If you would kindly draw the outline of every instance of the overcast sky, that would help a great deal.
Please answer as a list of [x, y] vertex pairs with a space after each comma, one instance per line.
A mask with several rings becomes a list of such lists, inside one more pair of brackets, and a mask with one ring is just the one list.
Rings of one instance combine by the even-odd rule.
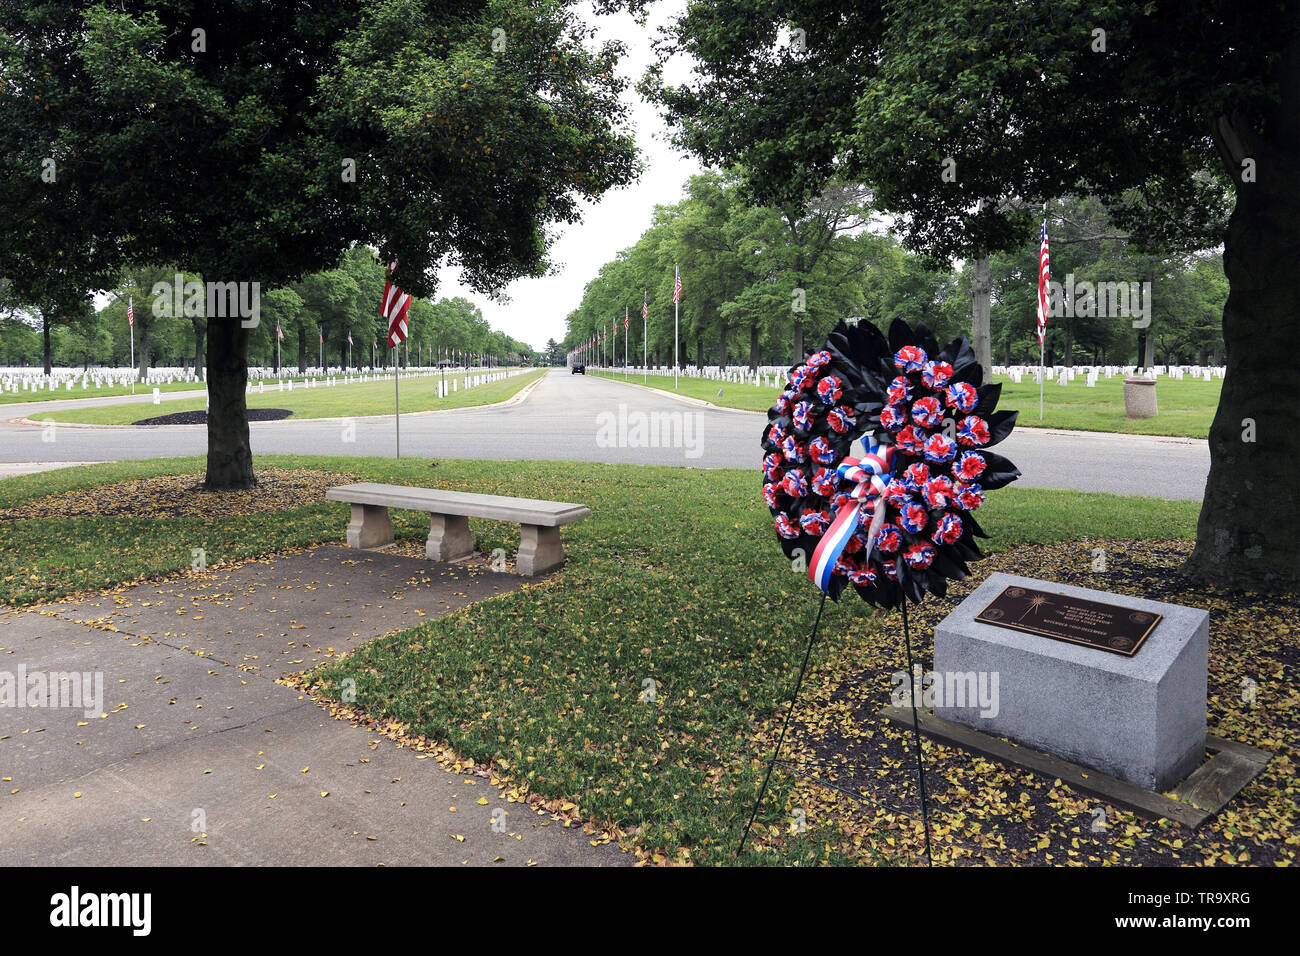
[[[667, 128], [656, 111], [639, 97], [634, 88], [652, 59], [650, 43], [656, 27], [678, 13], [683, 4], [657, 4], [646, 28], [639, 27], [630, 15], [598, 16], [588, 8], [583, 16], [597, 27], [600, 39], [619, 40], [629, 48], [619, 71], [631, 84], [623, 97], [630, 107], [629, 123], [646, 170], [631, 186], [607, 192], [599, 203], [587, 205], [581, 222], [566, 226], [550, 250], [556, 273], [545, 278], [519, 280], [506, 287], [509, 303], [496, 302], [459, 283], [459, 270], [451, 267], [441, 270], [438, 297], [465, 296], [481, 308], [489, 325], [541, 350], [550, 337], [562, 342], [565, 332], [564, 318], [579, 304], [585, 286], [615, 253], [634, 244], [649, 225], [655, 205], [674, 203], [681, 198], [686, 180], [702, 168], [698, 161], [676, 151], [667, 143]], [[684, 63], [671, 65], [665, 76], [670, 83], [683, 79], [690, 67]]]

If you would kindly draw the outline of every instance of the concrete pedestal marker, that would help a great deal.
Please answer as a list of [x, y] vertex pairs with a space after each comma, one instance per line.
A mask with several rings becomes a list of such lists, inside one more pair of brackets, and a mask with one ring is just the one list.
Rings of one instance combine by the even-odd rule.
[[[1149, 790], [1167, 790], [1186, 778], [1206, 758], [1206, 714], [1209, 614], [1202, 610], [995, 572], [935, 629], [935, 683], [950, 675], [985, 675], [988, 686], [997, 675], [996, 705], [987, 708], [972, 700], [935, 700], [934, 716], [1034, 747]], [[1132, 657], [981, 622], [974, 619], [1004, 588], [1014, 585], [1161, 614], [1163, 618]]]

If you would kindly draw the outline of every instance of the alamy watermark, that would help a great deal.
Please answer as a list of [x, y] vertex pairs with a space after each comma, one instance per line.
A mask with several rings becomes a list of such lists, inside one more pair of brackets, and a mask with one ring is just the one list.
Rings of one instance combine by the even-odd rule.
[[897, 707], [910, 707], [915, 693], [918, 706], [930, 708], [936, 707], [979, 707], [979, 717], [994, 718], [999, 714], [999, 672], [922, 672], [920, 665], [915, 665], [911, 679], [906, 671], [898, 671], [891, 675], [891, 703]]
[[1068, 273], [1063, 284], [1053, 280], [1048, 283], [1050, 317], [1056, 318], [1067, 317], [1133, 318], [1133, 328], [1146, 328], [1150, 326], [1152, 282], [1118, 282], [1110, 281], [1094, 283], [1089, 281], [1074, 282], [1074, 273]]
[[0, 671], [0, 707], [27, 708], [80, 708], [88, 719], [103, 714], [104, 686], [104, 672], [27, 671], [26, 666], [20, 663], [16, 672]]
[[172, 281], [160, 281], [154, 284], [151, 291], [153, 298], [153, 314], [157, 317], [180, 317], [239, 318], [243, 328], [256, 328], [260, 321], [260, 282], [214, 282], [184, 281], [183, 275], [177, 274]]
[[596, 445], [601, 448], [683, 448], [687, 459], [701, 458], [703, 451], [703, 426], [701, 413], [630, 411], [625, 403], [619, 403], [617, 411], [602, 411], [597, 416]]

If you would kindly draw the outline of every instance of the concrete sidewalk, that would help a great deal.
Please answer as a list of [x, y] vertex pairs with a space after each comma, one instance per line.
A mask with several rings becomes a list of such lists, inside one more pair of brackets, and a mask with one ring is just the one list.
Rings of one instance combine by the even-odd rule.
[[103, 698], [90, 714], [84, 700], [75, 707], [0, 707], [0, 865], [631, 865], [633, 859], [610, 845], [592, 847], [590, 835], [506, 797], [483, 776], [450, 773], [438, 761], [333, 716], [275, 678], [304, 670], [377, 636], [411, 626], [471, 602], [515, 590], [526, 579], [476, 566], [439, 564], [397, 554], [355, 551], [332, 546], [0, 616], [0, 680], [59, 671], [102, 675]]

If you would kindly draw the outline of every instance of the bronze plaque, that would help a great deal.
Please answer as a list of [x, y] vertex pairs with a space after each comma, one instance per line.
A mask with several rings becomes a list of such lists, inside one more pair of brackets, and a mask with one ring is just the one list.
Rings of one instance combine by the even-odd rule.
[[1018, 630], [1126, 656], [1134, 656], [1162, 618], [1160, 614], [1019, 586], [1008, 586], [976, 616], [976, 620], [987, 624]]

